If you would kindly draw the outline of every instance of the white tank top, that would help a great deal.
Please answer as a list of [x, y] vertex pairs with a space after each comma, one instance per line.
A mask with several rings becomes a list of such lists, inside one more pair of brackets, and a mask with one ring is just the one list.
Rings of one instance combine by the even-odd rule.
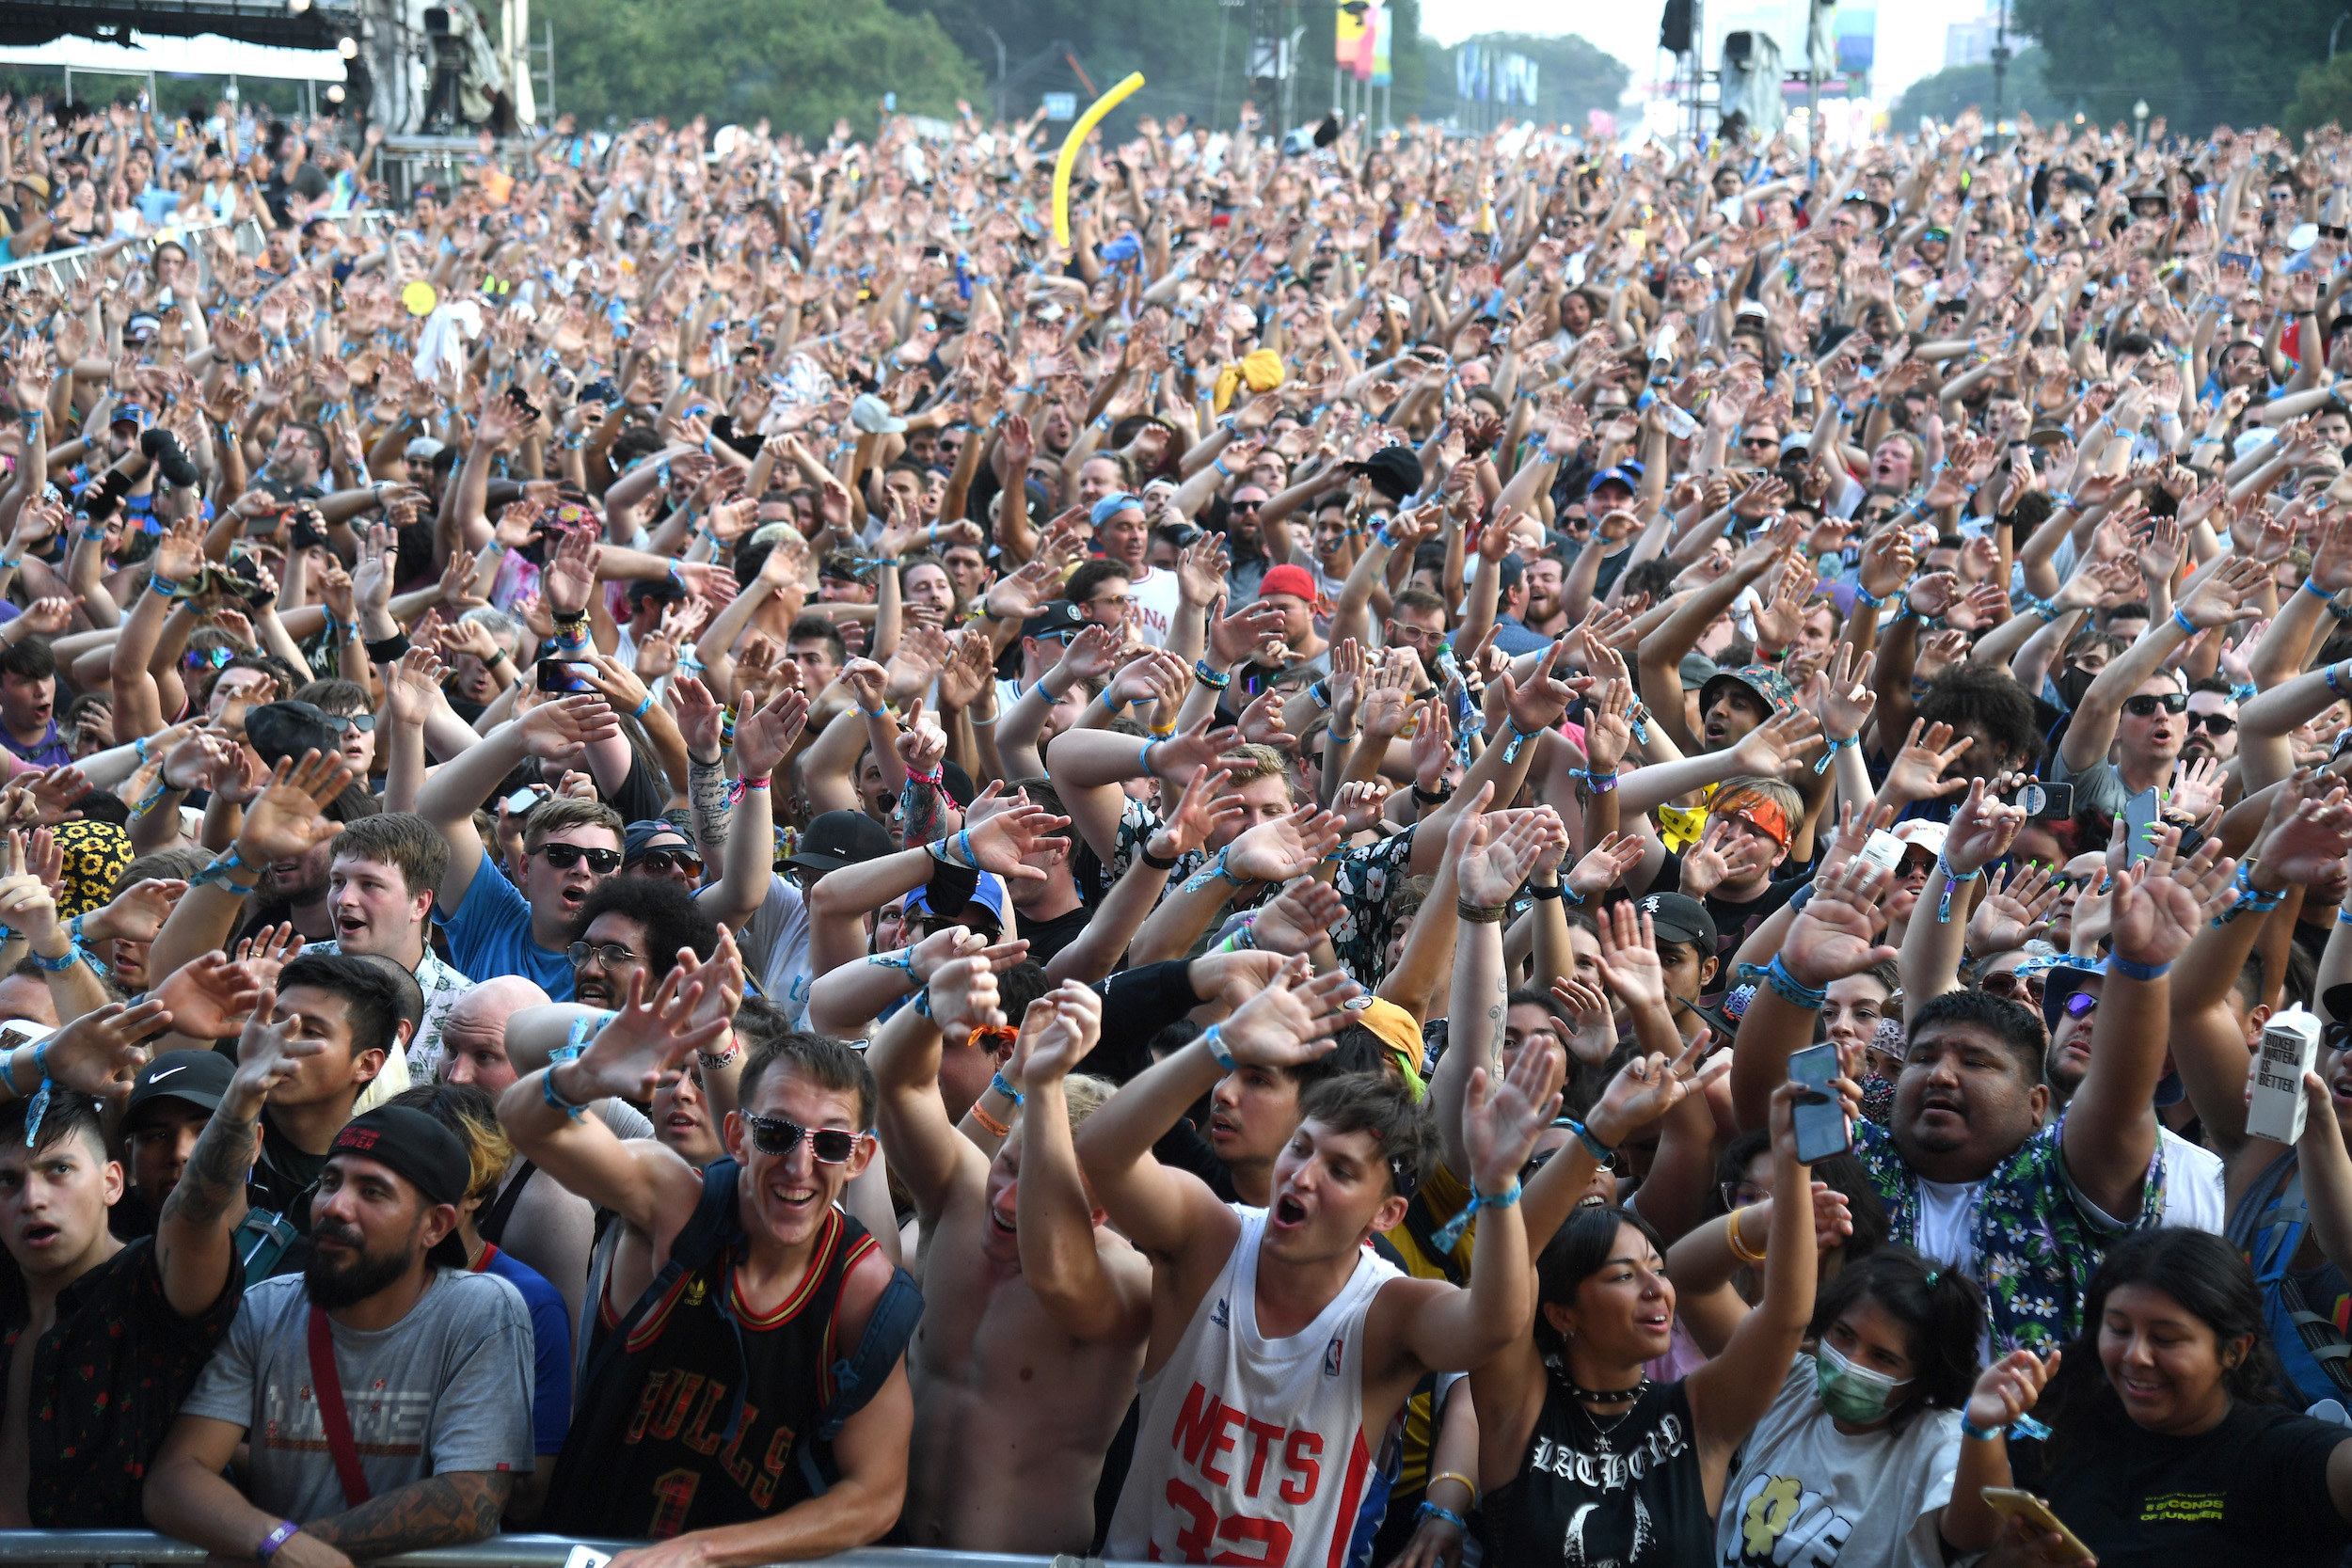
[[1235, 1205], [1242, 1229], [1214, 1286], [1202, 1298], [1168, 1364], [1140, 1386], [1141, 1411], [1134, 1457], [1109, 1531], [1104, 1555], [1116, 1560], [1245, 1561], [1269, 1568], [1341, 1568], [1362, 1505], [1375, 1445], [1362, 1430], [1361, 1356], [1365, 1319], [1381, 1287], [1402, 1272], [1365, 1250], [1349, 1280], [1311, 1323], [1292, 1338], [1270, 1340], [1260, 1337], [1253, 1309], [1256, 1264], [1267, 1212]]

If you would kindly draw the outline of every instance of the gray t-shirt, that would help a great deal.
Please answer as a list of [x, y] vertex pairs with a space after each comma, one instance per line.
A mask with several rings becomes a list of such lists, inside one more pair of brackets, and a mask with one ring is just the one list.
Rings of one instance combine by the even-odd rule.
[[[364, 1475], [376, 1497], [434, 1474], [463, 1471], [529, 1473], [535, 1460], [532, 1424], [534, 1343], [528, 1308], [511, 1283], [488, 1274], [464, 1274], [436, 1267], [423, 1294], [399, 1323], [368, 1333], [333, 1324], [338, 1374]], [[309, 1366], [308, 1327], [310, 1305], [302, 1276], [285, 1275], [247, 1290], [235, 1321], [180, 1410], [245, 1427], [252, 1449], [246, 1493], [256, 1507], [300, 1522], [342, 1513], [348, 1506], [327, 1445]]]
[[2072, 783], [2074, 790], [2074, 809], [2076, 813], [2091, 812], [2116, 816], [2122, 816], [2132, 798], [2115, 764], [2103, 759], [2077, 772], [2067, 768], [2061, 749], [2054, 756], [2045, 776], [2053, 783]]

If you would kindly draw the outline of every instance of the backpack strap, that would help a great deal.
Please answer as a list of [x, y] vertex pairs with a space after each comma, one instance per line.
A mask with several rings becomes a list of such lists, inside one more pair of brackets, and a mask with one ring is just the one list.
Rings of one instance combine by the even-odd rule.
[[535, 1164], [527, 1159], [500, 1193], [489, 1211], [477, 1225], [477, 1231], [485, 1240], [494, 1243], [501, 1243], [503, 1232], [522, 1192], [535, 1172]]
[[1423, 1257], [1440, 1269], [1445, 1280], [1458, 1288], [1467, 1284], [1463, 1272], [1455, 1260], [1452, 1249], [1439, 1244], [1437, 1238], [1441, 1226], [1430, 1206], [1424, 1187], [1410, 1198], [1404, 1221], [1405, 1227], [1417, 1243]]
[[[838, 1474], [831, 1461], [830, 1446], [852, 1417], [865, 1407], [886, 1380], [912, 1338], [925, 1307], [920, 1290], [908, 1271], [898, 1267], [875, 1305], [854, 1353], [835, 1362], [830, 1371], [834, 1396], [820, 1403], [818, 1423], [797, 1443], [799, 1467], [812, 1497], [823, 1496]], [[828, 1449], [822, 1462], [818, 1458], [820, 1447]]]
[[580, 1388], [583, 1396], [613, 1361], [637, 1325], [682, 1277], [707, 1264], [726, 1243], [741, 1233], [736, 1222], [735, 1206], [739, 1168], [732, 1157], [717, 1160], [703, 1171], [703, 1192], [695, 1212], [675, 1237], [666, 1261], [624, 1318], [594, 1346]]

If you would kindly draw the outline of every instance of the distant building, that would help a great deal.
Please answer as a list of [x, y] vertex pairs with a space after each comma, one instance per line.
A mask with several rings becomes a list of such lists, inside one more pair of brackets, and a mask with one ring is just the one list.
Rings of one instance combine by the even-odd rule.
[[1975, 19], [1947, 24], [1943, 68], [1947, 70], [1957, 67], [1990, 63], [1999, 31], [1999, 18], [1995, 11]]

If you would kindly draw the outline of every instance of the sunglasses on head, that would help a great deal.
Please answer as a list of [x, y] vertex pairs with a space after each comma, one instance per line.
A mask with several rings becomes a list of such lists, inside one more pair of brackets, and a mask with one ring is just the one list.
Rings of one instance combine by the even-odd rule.
[[750, 1132], [752, 1144], [760, 1153], [779, 1157], [788, 1155], [806, 1136], [813, 1155], [819, 1164], [837, 1164], [847, 1162], [857, 1148], [860, 1133], [837, 1129], [808, 1129], [787, 1119], [742, 1112], [741, 1117]]
[[2218, 713], [2190, 713], [2187, 717], [2188, 727], [2193, 730], [2201, 727], [2217, 737], [2233, 734], [2237, 725], [2236, 720]]
[[2143, 719], [2153, 717], [2160, 710], [2167, 714], [2179, 715], [2186, 710], [2187, 695], [2184, 691], [2161, 694], [2139, 694], [2127, 698], [2122, 705], [2123, 712], [2133, 717]]
[[678, 847], [664, 847], [647, 850], [638, 863], [645, 871], [663, 876], [674, 870], [683, 871], [695, 877], [702, 874], [704, 863], [700, 857], [687, 849]]
[[570, 869], [584, 857], [591, 870], [600, 875], [608, 875], [618, 870], [623, 859], [621, 852], [613, 849], [591, 848], [562, 843], [548, 843], [533, 852], [543, 854], [550, 865], [559, 869]]

